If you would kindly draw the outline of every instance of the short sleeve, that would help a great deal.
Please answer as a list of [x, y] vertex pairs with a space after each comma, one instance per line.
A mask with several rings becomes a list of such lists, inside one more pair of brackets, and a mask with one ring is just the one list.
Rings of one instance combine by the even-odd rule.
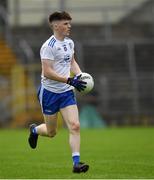
[[48, 47], [50, 46], [44, 46], [46, 47], [42, 47], [40, 51], [40, 53], [41, 59], [45, 59], [54, 60], [54, 57], [52, 48]]

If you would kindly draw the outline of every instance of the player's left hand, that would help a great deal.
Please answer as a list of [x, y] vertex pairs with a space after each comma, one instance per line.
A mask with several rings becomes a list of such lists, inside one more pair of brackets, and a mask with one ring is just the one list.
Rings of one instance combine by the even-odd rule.
[[79, 75], [77, 75], [71, 78], [71, 77], [68, 78], [67, 83], [68, 84], [74, 86], [79, 92], [84, 90], [86, 87], [85, 85], [88, 84], [84, 81], [80, 80], [81, 74]]

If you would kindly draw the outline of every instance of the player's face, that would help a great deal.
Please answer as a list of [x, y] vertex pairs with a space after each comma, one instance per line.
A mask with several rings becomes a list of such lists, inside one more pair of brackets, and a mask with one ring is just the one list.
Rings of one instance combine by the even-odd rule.
[[60, 34], [65, 37], [65, 36], [69, 36], [70, 35], [71, 27], [71, 21], [69, 20], [61, 20], [63, 21], [59, 21], [57, 25], [57, 30], [59, 33]]

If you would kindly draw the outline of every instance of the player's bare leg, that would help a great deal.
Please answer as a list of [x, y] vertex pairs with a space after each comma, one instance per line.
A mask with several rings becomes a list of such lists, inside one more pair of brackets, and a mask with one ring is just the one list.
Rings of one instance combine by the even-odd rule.
[[53, 114], [55, 115], [44, 115], [44, 119], [45, 123], [41, 124], [38, 126], [37, 126], [34, 124], [30, 125], [30, 134], [28, 139], [30, 147], [34, 149], [37, 145], [38, 135], [50, 137], [54, 137], [56, 135], [57, 127], [57, 114]]
[[69, 141], [72, 152], [72, 153], [77, 152], [81, 151], [80, 150], [80, 124], [78, 118], [78, 112], [77, 107], [76, 105], [72, 105], [61, 109], [61, 111], [63, 118], [66, 123], [67, 126], [69, 130], [70, 135], [69, 136]]
[[79, 120], [78, 109], [76, 105], [71, 105], [61, 109], [61, 111], [63, 118], [66, 123], [69, 130], [70, 135], [69, 136], [69, 141], [72, 152], [72, 156], [74, 165], [73, 168], [73, 172], [78, 173], [82, 172], [86, 172], [89, 168], [89, 166], [84, 163], [81, 163], [80, 160], [80, 125]]
[[40, 136], [54, 137], [56, 135], [57, 129], [57, 114], [53, 114], [55, 115], [44, 115], [44, 119], [45, 123], [40, 125], [36, 127], [37, 134], [42, 135]]

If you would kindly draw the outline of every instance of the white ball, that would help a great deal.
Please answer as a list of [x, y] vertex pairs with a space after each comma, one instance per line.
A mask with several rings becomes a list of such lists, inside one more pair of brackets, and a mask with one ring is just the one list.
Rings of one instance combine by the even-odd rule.
[[81, 74], [80, 80], [84, 81], [88, 84], [86, 84], [86, 88], [82, 91], [80, 92], [84, 94], [85, 94], [90, 92], [93, 88], [94, 86], [94, 82], [93, 78], [90, 74], [83, 72]]

